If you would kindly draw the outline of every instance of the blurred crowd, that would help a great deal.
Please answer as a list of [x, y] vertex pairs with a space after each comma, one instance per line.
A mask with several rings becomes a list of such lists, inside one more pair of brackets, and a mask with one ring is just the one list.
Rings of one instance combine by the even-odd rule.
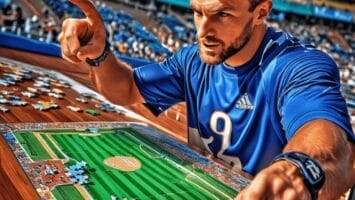
[[[95, 5], [99, 11], [105, 23], [107, 30], [107, 35], [112, 49], [116, 56], [126, 56], [149, 61], [161, 61], [163, 60], [182, 47], [195, 42], [195, 32], [192, 21], [192, 12], [186, 13], [187, 9], [182, 10], [174, 9], [164, 4], [157, 4], [152, 5], [152, 1], [147, 1], [145, 5], [138, 1], [127, 1], [123, 0], [121, 3], [145, 13], [147, 18], [155, 22], [154, 25], [147, 28], [141, 23], [124, 10], [116, 10], [101, 1], [96, 1]], [[305, 41], [330, 54], [339, 66], [340, 73], [347, 99], [355, 110], [355, 77], [354, 73], [355, 69], [355, 34], [353, 30], [353, 25], [345, 25], [341, 23], [334, 22], [330, 23], [325, 20], [282, 13], [272, 13], [268, 21], [269, 25], [277, 29], [281, 29], [293, 34], [301, 40]], [[34, 14], [29, 17], [24, 17], [22, 8], [18, 4], [12, 3], [1, 6], [0, 15], [0, 30], [3, 32], [9, 32], [26, 37], [48, 42], [56, 42], [56, 37], [60, 29], [60, 23], [65, 19], [69, 17], [84, 17], [82, 12], [65, 0], [43, 0], [46, 6], [42, 8], [40, 14]]]
[[292, 20], [274, 21], [269, 21], [270, 26], [274, 27], [276, 29], [281, 29], [286, 31], [294, 35], [303, 41], [311, 44], [321, 50], [328, 53], [338, 64], [342, 81], [347, 82], [352, 79], [355, 80], [355, 54], [354, 50], [355, 46], [355, 33], [344, 29], [333, 29], [326, 25], [319, 23], [311, 23], [312, 19], [306, 20], [300, 16], [293, 16]]
[[29, 38], [37, 39], [41, 41], [50, 42], [54, 42], [58, 33], [59, 29], [58, 25], [50, 13], [48, 9], [43, 9], [42, 13], [38, 14], [34, 14], [28, 17], [24, 17], [23, 8], [19, 5], [15, 3], [9, 3], [9, 4], [2, 6], [0, 12], [0, 32], [8, 32], [12, 33]]

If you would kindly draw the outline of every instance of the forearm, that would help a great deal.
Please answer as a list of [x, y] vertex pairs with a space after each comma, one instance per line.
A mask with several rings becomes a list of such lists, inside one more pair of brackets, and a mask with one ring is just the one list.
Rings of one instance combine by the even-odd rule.
[[319, 194], [319, 199], [336, 199], [341, 195], [355, 182], [354, 171], [354, 144], [348, 141], [345, 133], [337, 126], [325, 120], [316, 120], [316, 121], [309, 123], [300, 129], [284, 149], [285, 152], [292, 151], [298, 151], [307, 154], [319, 162], [325, 172], [326, 181]]
[[90, 65], [99, 65], [99, 67], [90, 67], [90, 76], [97, 90], [113, 103], [124, 105], [142, 102], [142, 98], [134, 82], [132, 71], [130, 67], [122, 62], [116, 59], [112, 52], [109, 53], [107, 57], [107, 43], [105, 44], [106, 35], [104, 23], [100, 15], [91, 1], [85, 0], [71, 0], [70, 2], [76, 5], [82, 10], [86, 17], [81, 19], [70, 18], [63, 21], [62, 30], [58, 36], [58, 40], [61, 44], [62, 57], [67, 60], [73, 63], [78, 63], [90, 60]]
[[113, 103], [123, 105], [127, 105], [142, 102], [139, 92], [134, 82], [132, 70], [130, 66], [123, 62], [117, 59], [111, 52], [107, 57], [100, 65], [99, 67], [90, 67], [90, 76], [95, 86], [99, 93], [100, 93]]

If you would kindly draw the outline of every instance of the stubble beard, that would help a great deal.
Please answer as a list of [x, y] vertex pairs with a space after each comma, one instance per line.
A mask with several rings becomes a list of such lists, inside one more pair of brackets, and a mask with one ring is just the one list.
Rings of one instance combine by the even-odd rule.
[[225, 43], [217, 38], [212, 37], [208, 40], [217, 41], [221, 44], [222, 48], [222, 52], [218, 55], [217, 55], [213, 53], [204, 52], [203, 49], [202, 44], [203, 46], [201, 39], [198, 39], [198, 45], [201, 59], [207, 64], [211, 65], [215, 65], [219, 64], [223, 62], [240, 51], [249, 41], [251, 37], [252, 32], [252, 28], [251, 23], [252, 25], [252, 19], [250, 19], [245, 26], [245, 27], [239, 37], [235, 38], [234, 42], [230, 44], [227, 48], [223, 48], [225, 47]]

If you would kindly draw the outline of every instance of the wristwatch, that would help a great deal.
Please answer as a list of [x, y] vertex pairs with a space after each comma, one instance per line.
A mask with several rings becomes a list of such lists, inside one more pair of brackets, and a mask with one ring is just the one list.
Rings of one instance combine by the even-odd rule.
[[303, 153], [297, 152], [287, 152], [279, 155], [274, 158], [273, 163], [280, 160], [285, 160], [290, 162], [298, 167], [302, 174], [303, 175], [305, 184], [309, 190], [311, 195], [312, 200], [316, 200], [318, 196], [318, 192], [323, 185], [325, 181], [325, 176], [324, 172], [319, 163], [314, 160], [307, 155]]
[[97, 67], [99, 66], [102, 61], [104, 61], [109, 54], [110, 50], [110, 45], [108, 41], [106, 41], [104, 50], [102, 54], [98, 57], [94, 59], [92, 59], [86, 58], [86, 63], [92, 66]]

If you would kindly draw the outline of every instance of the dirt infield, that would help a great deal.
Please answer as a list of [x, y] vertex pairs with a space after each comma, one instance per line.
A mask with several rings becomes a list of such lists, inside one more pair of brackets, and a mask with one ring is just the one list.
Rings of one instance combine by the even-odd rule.
[[104, 164], [113, 168], [123, 171], [134, 171], [138, 170], [141, 166], [141, 162], [136, 158], [135, 157], [121, 156], [114, 156], [116, 157], [111, 157], [104, 160]]

